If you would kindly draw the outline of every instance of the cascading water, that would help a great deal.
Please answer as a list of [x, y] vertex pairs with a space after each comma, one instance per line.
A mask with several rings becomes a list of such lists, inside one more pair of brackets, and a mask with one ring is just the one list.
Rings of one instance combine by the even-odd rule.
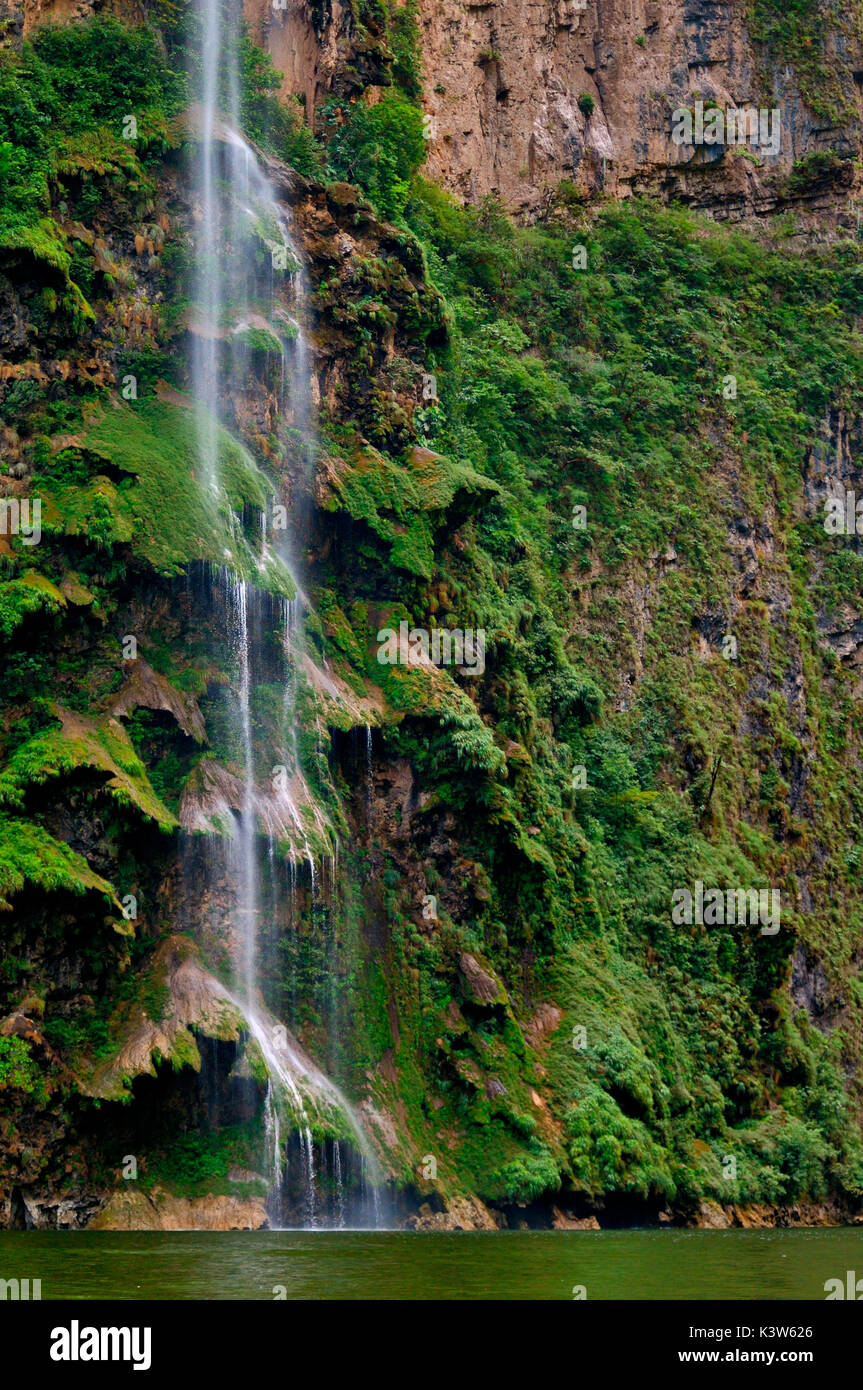
[[[265, 592], [254, 581], [254, 568], [268, 574], [273, 559], [287, 577], [293, 565], [289, 530], [270, 528], [262, 515], [256, 539], [245, 535], [243, 517], [230, 517], [236, 548], [210, 577], [206, 595], [228, 630], [236, 682], [232, 704], [233, 771], [211, 773], [209, 811], [228, 839], [227, 864], [217, 836], [211, 835], [212, 880], [221, 862], [230, 885], [229, 934], [234, 990], [223, 992], [242, 1015], [266, 1075], [264, 1126], [272, 1209], [277, 1212], [292, 1160], [299, 1158], [302, 1168], [300, 1205], [307, 1226], [320, 1222], [319, 1168], [333, 1188], [329, 1207], [337, 1225], [345, 1221], [345, 1164], [351, 1151], [359, 1156], [361, 1188], [369, 1187], [368, 1207], [373, 1224], [380, 1224], [376, 1165], [366, 1137], [347, 1100], [303, 1052], [264, 1004], [260, 968], [264, 892], [262, 858], [272, 904], [278, 893], [276, 846], [287, 847], [292, 900], [300, 861], [307, 867], [313, 906], [319, 889], [314, 850], [309, 837], [309, 819], [322, 843], [335, 844], [324, 817], [295, 788], [302, 781], [294, 720], [299, 602]], [[242, 433], [240, 400], [247, 381], [253, 344], [266, 343], [269, 357], [278, 351], [277, 428], [306, 443], [299, 456], [307, 460], [310, 421], [308, 353], [298, 314], [283, 306], [275, 287], [303, 296], [304, 281], [288, 223], [250, 145], [239, 134], [241, 107], [237, 42], [242, 20], [219, 0], [198, 0], [200, 63], [195, 121], [198, 146], [195, 174], [197, 200], [196, 271], [190, 320], [192, 388], [195, 401], [198, 481], [228, 510], [221, 463], [225, 432]], [[275, 785], [263, 786], [270, 769], [256, 769], [253, 710], [256, 653], [275, 610], [280, 612], [284, 654], [283, 762]]]

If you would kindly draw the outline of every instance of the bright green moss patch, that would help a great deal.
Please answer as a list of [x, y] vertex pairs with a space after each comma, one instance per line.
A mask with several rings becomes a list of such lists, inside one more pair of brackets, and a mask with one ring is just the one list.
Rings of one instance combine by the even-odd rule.
[[10, 818], [0, 813], [0, 910], [11, 908], [10, 899], [28, 885], [46, 892], [62, 890], [79, 895], [92, 891], [101, 893], [119, 909], [111, 884], [91, 870], [85, 859], [63, 843], [53, 838], [40, 826], [30, 821]]
[[[76, 443], [58, 455], [50, 473], [37, 481], [44, 503], [43, 522], [47, 531], [86, 536], [101, 547], [124, 543], [162, 574], [177, 574], [191, 561], [206, 561], [231, 568], [264, 587], [292, 598], [296, 590], [285, 568], [274, 554], [260, 559], [242, 528], [243, 509], [265, 510], [273, 490], [248, 452], [220, 427], [216, 427], [218, 486], [215, 490], [201, 474], [196, 416], [192, 407], [152, 399], [133, 406], [115, 403], [94, 414], [76, 436]], [[79, 482], [80, 469], [98, 469], [100, 461], [127, 478], [98, 476]]]
[[0, 1090], [11, 1089], [23, 1091], [29, 1094], [38, 1093], [42, 1088], [42, 1079], [38, 1065], [31, 1055], [29, 1042], [16, 1036], [0, 1037]]
[[40, 613], [56, 614], [66, 605], [62, 595], [50, 581], [34, 572], [27, 572], [20, 578], [0, 583], [0, 639], [6, 642], [29, 615]]
[[425, 449], [413, 448], [402, 463], [397, 463], [372, 447], [357, 449], [350, 463], [343, 459], [333, 462], [327, 474], [328, 489], [322, 505], [329, 510], [343, 509], [356, 520], [365, 522], [377, 536], [390, 544], [390, 563], [428, 580], [432, 573], [434, 530], [458, 492], [483, 499], [496, 490], [496, 485], [470, 467]]
[[145, 770], [121, 724], [111, 718], [99, 723], [67, 711], [58, 711], [62, 727], [38, 735], [18, 748], [9, 762], [0, 771], [0, 804], [19, 809], [23, 806], [28, 787], [66, 776], [84, 766], [109, 774], [105, 787], [119, 804], [132, 807], [167, 830], [176, 826], [176, 820], [154, 793]]

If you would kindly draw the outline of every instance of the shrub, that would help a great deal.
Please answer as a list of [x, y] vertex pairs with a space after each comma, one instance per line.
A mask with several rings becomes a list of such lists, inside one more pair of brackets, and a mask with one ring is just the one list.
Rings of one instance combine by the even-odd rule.
[[25, 1040], [15, 1036], [0, 1037], [0, 1090], [13, 1089], [32, 1094], [41, 1090], [42, 1083], [38, 1067], [31, 1055], [29, 1045]]
[[395, 92], [387, 92], [379, 103], [369, 107], [363, 100], [349, 106], [332, 97], [322, 106], [320, 116], [321, 129], [326, 138], [328, 170], [331, 177], [360, 185], [381, 216], [391, 218], [401, 215], [406, 205], [412, 178], [424, 160], [426, 152], [421, 111]]

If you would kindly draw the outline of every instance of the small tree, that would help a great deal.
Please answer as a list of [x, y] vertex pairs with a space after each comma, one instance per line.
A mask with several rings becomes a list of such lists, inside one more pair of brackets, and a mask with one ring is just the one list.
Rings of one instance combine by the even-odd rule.
[[401, 214], [405, 207], [412, 179], [426, 156], [426, 143], [423, 133], [422, 114], [417, 107], [391, 91], [372, 107], [361, 101], [348, 105], [332, 99], [321, 108], [321, 127], [327, 138], [328, 167], [332, 177], [360, 185], [382, 217], [393, 217]]

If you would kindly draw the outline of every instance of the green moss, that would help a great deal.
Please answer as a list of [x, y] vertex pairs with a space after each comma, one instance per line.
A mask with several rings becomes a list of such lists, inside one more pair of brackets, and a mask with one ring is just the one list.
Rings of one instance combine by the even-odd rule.
[[43, 1100], [45, 1096], [45, 1086], [38, 1065], [31, 1055], [30, 1045], [27, 1041], [16, 1036], [0, 1037], [0, 1090], [16, 1090]]
[[277, 336], [268, 330], [258, 327], [251, 327], [236, 331], [234, 337], [251, 351], [261, 352], [280, 356], [282, 352], [282, 344]]
[[48, 532], [89, 537], [97, 545], [129, 544], [133, 552], [164, 574], [177, 574], [191, 561], [207, 561], [233, 569], [262, 586], [290, 598], [296, 590], [284, 565], [271, 553], [262, 564], [239, 519], [245, 507], [264, 511], [273, 491], [249, 453], [220, 428], [216, 428], [219, 488], [216, 492], [199, 473], [195, 414], [192, 408], [151, 399], [132, 406], [116, 403], [95, 414], [80, 432], [80, 445], [65, 453], [77, 458], [89, 456], [128, 476], [115, 482], [99, 476], [83, 484], [66, 482], [61, 468], [36, 482], [43, 499], [43, 526]]
[[412, 449], [402, 463], [396, 463], [377, 450], [367, 447], [357, 450], [350, 462], [340, 459], [329, 473], [330, 486], [322, 504], [329, 510], [343, 509], [356, 520], [365, 522], [376, 535], [390, 543], [390, 562], [423, 578], [431, 578], [434, 528], [457, 495], [479, 500], [496, 491], [496, 484], [470, 467], [424, 449]]
[[266, 1179], [261, 1175], [257, 1183], [232, 1182], [229, 1175], [232, 1169], [254, 1170], [259, 1161], [260, 1151], [259, 1136], [247, 1126], [234, 1126], [205, 1134], [187, 1133], [174, 1136], [169, 1147], [144, 1154], [138, 1185], [147, 1191], [155, 1185], [165, 1186], [176, 1195], [192, 1198], [215, 1193], [264, 1196], [267, 1189]]
[[27, 572], [19, 578], [0, 584], [0, 639], [7, 641], [21, 624], [31, 615], [42, 613], [56, 615], [65, 605], [64, 597], [49, 580], [35, 572]]
[[28, 788], [54, 778], [67, 777], [79, 768], [87, 767], [108, 774], [105, 789], [120, 805], [132, 807], [167, 831], [177, 824], [174, 817], [155, 795], [143, 765], [137, 756], [126, 732], [116, 720], [109, 719], [99, 723], [61, 710], [61, 727], [38, 735], [18, 748], [11, 759], [0, 771], [0, 804], [19, 809], [23, 807]]
[[102, 894], [119, 910], [112, 886], [90, 868], [85, 859], [63, 843], [55, 839], [35, 823], [0, 814], [0, 910], [11, 908], [10, 899], [29, 885], [46, 892], [61, 890], [79, 895], [92, 891]]

